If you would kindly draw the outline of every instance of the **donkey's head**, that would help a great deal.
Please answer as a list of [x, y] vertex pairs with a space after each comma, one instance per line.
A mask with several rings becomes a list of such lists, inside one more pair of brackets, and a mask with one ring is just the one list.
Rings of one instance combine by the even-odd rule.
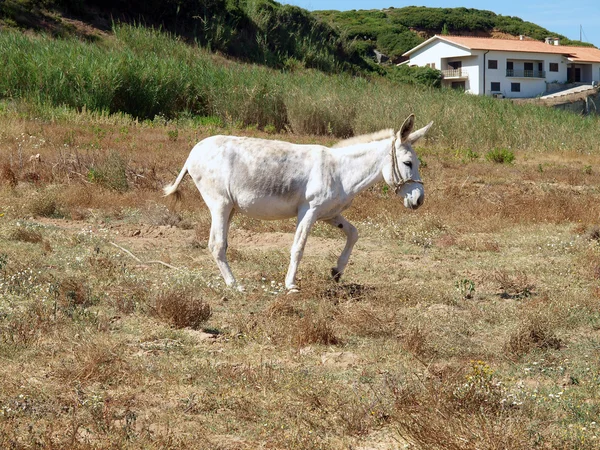
[[396, 194], [404, 199], [404, 205], [408, 208], [415, 209], [422, 205], [424, 200], [424, 192], [423, 183], [420, 177], [419, 170], [419, 160], [411, 145], [417, 141], [427, 133], [433, 122], [424, 127], [419, 130], [412, 132], [414, 125], [414, 116], [412, 113], [404, 122], [400, 130], [394, 137], [390, 151], [390, 159], [383, 169], [383, 175], [387, 184], [394, 189]]

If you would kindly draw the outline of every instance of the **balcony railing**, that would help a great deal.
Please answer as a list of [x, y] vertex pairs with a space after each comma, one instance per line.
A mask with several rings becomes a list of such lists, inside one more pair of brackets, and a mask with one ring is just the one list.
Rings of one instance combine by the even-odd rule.
[[546, 78], [546, 74], [545, 71], [533, 70], [520, 70], [506, 69], [506, 77], [529, 78]]
[[467, 79], [468, 77], [468, 73], [466, 70], [460, 69], [452, 69], [448, 70], [442, 70], [442, 74], [443, 78], [448, 79], [448, 78], [461, 79]]

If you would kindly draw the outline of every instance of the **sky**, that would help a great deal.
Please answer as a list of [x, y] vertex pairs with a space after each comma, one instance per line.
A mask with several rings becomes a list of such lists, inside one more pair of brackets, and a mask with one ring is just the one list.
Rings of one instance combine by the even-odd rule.
[[390, 7], [400, 8], [410, 6], [447, 7], [445, 8], [462, 7], [486, 10], [505, 16], [516, 16], [573, 40], [580, 40], [580, 29], [582, 29], [582, 40], [591, 43], [600, 48], [600, 8], [597, 0], [575, 0], [573, 4], [569, 1], [535, 0], [531, 1], [523, 0], [513, 0], [491, 1], [487, 0], [473, 1], [466, 0], [448, 1], [430, 0], [426, 2], [413, 1], [375, 0], [277, 0], [281, 3], [295, 5], [308, 10], [337, 10], [341, 11], [367, 9], [382, 9]]

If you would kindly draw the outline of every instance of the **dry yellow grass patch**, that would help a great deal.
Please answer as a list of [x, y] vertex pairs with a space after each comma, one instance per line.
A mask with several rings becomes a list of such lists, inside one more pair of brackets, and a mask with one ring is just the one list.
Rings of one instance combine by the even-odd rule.
[[[226, 288], [206, 247], [211, 218], [193, 184], [185, 182], [183, 202], [175, 208], [163, 202], [159, 186], [173, 178], [194, 142], [205, 135], [204, 129], [179, 128], [177, 140], [170, 139], [167, 126], [42, 123], [14, 120], [5, 124], [0, 141], [9, 150], [2, 160], [0, 204], [0, 448], [373, 448], [392, 448], [410, 444], [416, 449], [593, 448], [598, 437], [598, 357], [600, 250], [597, 227], [600, 209], [595, 157], [518, 154], [513, 166], [462, 160], [444, 149], [423, 148], [426, 203], [418, 212], [406, 211], [381, 184], [360, 196], [346, 214], [359, 230], [360, 238], [340, 285], [329, 280], [329, 270], [344, 245], [343, 233], [326, 226], [316, 226], [300, 269], [301, 294], [287, 297], [282, 290], [294, 221], [263, 222], [236, 216], [229, 248], [233, 269], [249, 290], [244, 295]], [[34, 164], [18, 158], [39, 153], [42, 159]], [[160, 260], [178, 269], [148, 262]]]

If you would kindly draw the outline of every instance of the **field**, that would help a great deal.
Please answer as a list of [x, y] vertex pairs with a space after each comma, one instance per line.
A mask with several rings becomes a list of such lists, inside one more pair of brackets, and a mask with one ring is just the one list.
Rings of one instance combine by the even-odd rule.
[[[345, 216], [358, 227], [360, 238], [341, 284], [330, 281], [328, 273], [344, 244], [343, 233], [322, 224], [313, 229], [299, 273], [301, 293], [286, 296], [283, 284], [295, 222], [262, 222], [235, 216], [228, 253], [234, 272], [249, 290], [244, 295], [226, 288], [206, 247], [210, 221], [207, 210], [188, 177], [182, 202], [176, 206], [161, 198], [161, 187], [175, 178], [193, 144], [209, 134], [241, 134], [303, 142], [334, 143], [334, 137], [267, 133], [253, 129], [222, 128], [220, 124], [155, 121], [143, 123], [115, 116], [81, 114], [66, 120], [35, 119], [26, 114], [0, 114], [0, 448], [178, 448], [243, 449], [265, 448], [446, 449], [598, 449], [600, 428], [600, 227], [600, 158], [597, 151], [585, 152], [557, 146], [543, 151], [515, 150], [512, 164], [477, 149], [447, 150], [451, 132], [418, 144], [426, 193], [425, 205], [416, 212], [404, 209], [382, 184], [362, 194]], [[417, 126], [423, 126], [430, 118], [417, 116]]]

